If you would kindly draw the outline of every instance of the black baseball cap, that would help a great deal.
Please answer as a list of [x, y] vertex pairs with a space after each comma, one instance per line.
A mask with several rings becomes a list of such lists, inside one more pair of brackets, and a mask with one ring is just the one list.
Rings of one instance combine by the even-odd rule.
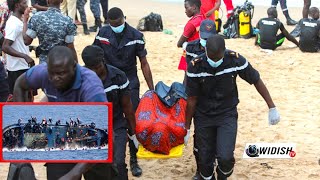
[[202, 39], [206, 39], [215, 34], [217, 34], [216, 29], [216, 27], [214, 21], [213, 21], [209, 19], [206, 19], [202, 21], [200, 25], [200, 38]]

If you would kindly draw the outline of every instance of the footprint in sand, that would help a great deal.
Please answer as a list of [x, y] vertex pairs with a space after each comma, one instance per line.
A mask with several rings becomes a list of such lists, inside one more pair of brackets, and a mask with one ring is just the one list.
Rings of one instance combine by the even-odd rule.
[[308, 179], [314, 178], [318, 179], [319, 178], [319, 174], [310, 174], [308, 177]]
[[174, 174], [180, 174], [184, 171], [177, 169], [171, 169], [171, 172]]
[[256, 173], [262, 169], [258, 166], [256, 165], [250, 167], [250, 172], [252, 173]]
[[245, 180], [249, 179], [249, 177], [243, 174], [238, 174], [237, 173], [236, 178], [240, 180]]
[[184, 168], [179, 164], [174, 164], [172, 169], [171, 170], [172, 173], [177, 174], [183, 173], [185, 168]]
[[274, 138], [276, 140], [283, 139], [283, 136], [281, 134], [277, 134]]

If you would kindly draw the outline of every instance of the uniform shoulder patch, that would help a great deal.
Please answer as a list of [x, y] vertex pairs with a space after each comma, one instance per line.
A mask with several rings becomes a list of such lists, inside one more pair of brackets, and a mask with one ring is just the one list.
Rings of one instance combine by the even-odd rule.
[[239, 53], [238, 52], [230, 51], [228, 54], [231, 56], [238, 58], [239, 58]]
[[192, 66], [195, 66], [195, 64], [202, 61], [202, 58], [200, 57], [198, 57], [192, 60], [191, 61]]

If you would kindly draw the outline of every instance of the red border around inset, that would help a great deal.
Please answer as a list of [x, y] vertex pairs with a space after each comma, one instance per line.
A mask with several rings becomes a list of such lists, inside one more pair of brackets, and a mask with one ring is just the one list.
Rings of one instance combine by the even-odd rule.
[[[56, 102], [12, 102], [8, 103], [0, 103], [0, 149], [1, 147], [0, 154], [0, 162], [12, 162], [16, 163], [31, 162], [39, 162], [58, 163], [112, 163], [113, 161], [113, 116], [112, 111], [113, 113], [113, 108], [112, 103], [108, 102]], [[7, 105], [106, 105], [108, 108], [108, 159], [104, 160], [4, 160], [3, 158], [2, 135], [3, 111], [3, 107]]]

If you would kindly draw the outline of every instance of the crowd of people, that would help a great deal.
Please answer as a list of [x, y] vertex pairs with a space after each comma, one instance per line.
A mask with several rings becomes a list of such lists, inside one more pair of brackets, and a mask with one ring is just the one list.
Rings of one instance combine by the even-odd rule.
[[[140, 82], [138, 75], [137, 58], [140, 62], [142, 73], [149, 90], [154, 90], [152, 72], [147, 59], [147, 53], [143, 34], [127, 23], [124, 14], [120, 8], [114, 7], [108, 10], [108, 1], [101, 1], [105, 26], [102, 26], [101, 15], [99, 0], [90, 0], [90, 7], [94, 15], [95, 23], [93, 27], [88, 28], [84, 8], [85, 0], [64, 0], [61, 5], [61, 0], [32, 1], [32, 5], [38, 12], [29, 17], [32, 11], [27, 5], [27, 0], [7, 0], [7, 4], [11, 14], [5, 23], [2, 49], [6, 56], [6, 69], [1, 62], [0, 69], [1, 100], [6, 101], [10, 93], [14, 102], [26, 102], [33, 101], [33, 97], [39, 88], [44, 92], [46, 101], [53, 102], [113, 102], [114, 164], [60, 164], [46, 163], [48, 180], [62, 179], [81, 179], [82, 174], [87, 179], [109, 179], [114, 176], [118, 179], [128, 179], [127, 165], [125, 161], [127, 141], [129, 141], [130, 159], [130, 170], [134, 176], [140, 176], [142, 172], [137, 160], [138, 140], [135, 132], [136, 120], [134, 114], [139, 104]], [[235, 161], [234, 154], [237, 131], [237, 123], [238, 115], [237, 106], [239, 102], [236, 78], [238, 75], [247, 82], [254, 85], [256, 89], [265, 101], [269, 109], [269, 125], [276, 125], [280, 120], [280, 116], [267, 88], [263, 82], [258, 71], [240, 54], [226, 48], [224, 38], [216, 32], [214, 12], [220, 8], [221, 0], [184, 0], [185, 14], [191, 19], [187, 23], [182, 34], [177, 43], [184, 51], [178, 68], [185, 71], [184, 83], [188, 95], [185, 126], [186, 134], [184, 141], [188, 144], [191, 122], [193, 118], [195, 128], [194, 139], [194, 153], [196, 158], [197, 170], [193, 179], [215, 179], [215, 171], [218, 179], [226, 179], [232, 174]], [[286, 1], [280, 1], [283, 12], [287, 19], [287, 25], [298, 25], [300, 38], [299, 42], [288, 32], [277, 17], [276, 5], [278, 1], [272, 1], [272, 6], [267, 10], [268, 17], [260, 20], [257, 25], [259, 32], [256, 38], [256, 44], [262, 48], [274, 50], [282, 44], [285, 38], [296, 44], [302, 51], [317, 52], [320, 48], [319, 40], [320, 36], [319, 9], [315, 7], [310, 8], [311, 0], [305, 0], [305, 5], [303, 11], [303, 18], [298, 24], [290, 18], [286, 5]], [[92, 45], [86, 46], [81, 54], [85, 67], [79, 64], [74, 42], [77, 31], [76, 9], [78, 8], [85, 35], [98, 30]], [[30, 50], [29, 46], [37, 37], [40, 43], [35, 50], [41, 64], [35, 65], [35, 60], [30, 57]], [[232, 1], [225, 0], [229, 18], [233, 13]], [[6, 70], [8, 75], [8, 83], [6, 84]], [[278, 34], [279, 29], [282, 33]]]

